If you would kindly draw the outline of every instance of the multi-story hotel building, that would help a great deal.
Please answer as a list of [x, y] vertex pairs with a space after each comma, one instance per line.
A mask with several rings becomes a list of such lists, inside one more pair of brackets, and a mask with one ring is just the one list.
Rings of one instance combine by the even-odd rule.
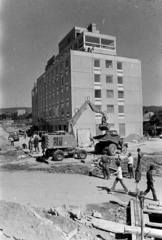
[[[58, 43], [59, 52], [57, 56], [54, 55], [46, 64], [45, 71], [37, 80], [32, 90], [32, 99], [33, 125], [41, 129], [45, 129], [51, 131], [67, 129], [68, 121], [74, 116], [76, 109], [81, 107], [84, 102], [86, 97], [89, 97], [91, 102], [97, 106], [103, 111], [107, 111], [108, 121], [112, 129], [116, 129], [121, 136], [125, 137], [132, 133], [142, 135], [143, 131], [142, 126], [142, 91], [141, 64], [140, 60], [121, 57], [117, 56], [116, 45], [116, 37], [102, 34], [96, 29], [96, 24], [91, 23], [87, 28], [75, 27]], [[89, 129], [92, 136], [100, 133], [98, 127], [101, 121], [101, 115], [95, 113], [88, 107], [81, 116], [74, 127], [76, 136], [78, 130]]]

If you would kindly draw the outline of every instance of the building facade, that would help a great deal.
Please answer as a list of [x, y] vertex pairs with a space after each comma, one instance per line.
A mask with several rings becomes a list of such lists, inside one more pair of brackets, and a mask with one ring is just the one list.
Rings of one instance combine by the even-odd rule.
[[[73, 117], [77, 109], [79, 109], [88, 96], [90, 101], [103, 111], [107, 112], [108, 119], [111, 129], [117, 130], [121, 136], [125, 137], [132, 133], [136, 133], [142, 136], [143, 132], [142, 121], [143, 123], [142, 108], [142, 88], [141, 65], [141, 61], [136, 59], [125, 58], [117, 56], [116, 45], [116, 37], [102, 34], [96, 29], [96, 25], [92, 23], [86, 28], [75, 27], [63, 38], [59, 44], [59, 54], [49, 59], [45, 68], [45, 72], [38, 78], [32, 90], [32, 99], [33, 125], [38, 126], [39, 129], [45, 129], [50, 131], [61, 130], [67, 130], [68, 120]], [[98, 127], [101, 121], [101, 115], [93, 112], [88, 107], [79, 118], [74, 128], [75, 134], [80, 130], [89, 129], [92, 136], [100, 133]]]

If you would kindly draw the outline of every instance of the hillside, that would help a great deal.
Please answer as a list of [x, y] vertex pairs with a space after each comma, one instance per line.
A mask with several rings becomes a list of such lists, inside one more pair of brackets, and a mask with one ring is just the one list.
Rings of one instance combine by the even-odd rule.
[[28, 107], [16, 107], [12, 108], [0, 108], [0, 114], [8, 112], [6, 113], [14, 113], [18, 111], [16, 110], [25, 110], [27, 114], [28, 113], [31, 113], [32, 112], [32, 108]]

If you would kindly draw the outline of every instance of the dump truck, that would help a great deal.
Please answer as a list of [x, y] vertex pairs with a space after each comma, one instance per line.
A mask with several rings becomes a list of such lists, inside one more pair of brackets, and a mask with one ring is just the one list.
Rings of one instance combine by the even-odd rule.
[[117, 150], [123, 153], [124, 155], [127, 152], [128, 144], [123, 142], [123, 138], [120, 137], [116, 130], [107, 130], [105, 134], [92, 137], [99, 142], [95, 144], [95, 153], [100, 154], [102, 154], [104, 149], [107, 153], [107, 155], [112, 156], [116, 155]]

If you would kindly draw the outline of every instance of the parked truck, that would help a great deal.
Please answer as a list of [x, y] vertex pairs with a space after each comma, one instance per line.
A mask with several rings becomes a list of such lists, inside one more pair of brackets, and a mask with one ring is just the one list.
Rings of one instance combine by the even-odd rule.
[[128, 144], [123, 142], [123, 140], [119, 135], [116, 130], [107, 130], [105, 134], [96, 136], [94, 137], [93, 138], [99, 142], [95, 145], [95, 153], [100, 154], [102, 154], [104, 149], [107, 153], [107, 155], [114, 156], [118, 150], [124, 154], [127, 152]]

